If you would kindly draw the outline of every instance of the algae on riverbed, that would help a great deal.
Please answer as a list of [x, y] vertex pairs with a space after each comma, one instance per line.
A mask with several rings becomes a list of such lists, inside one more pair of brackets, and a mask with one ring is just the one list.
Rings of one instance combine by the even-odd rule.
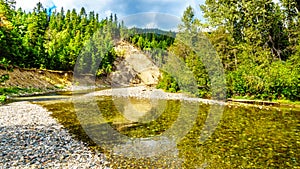
[[[205, 142], [200, 142], [199, 138], [201, 134], [204, 123], [209, 110], [211, 106], [204, 104], [199, 104], [198, 114], [192, 127], [187, 135], [181, 140], [177, 142], [173, 142], [167, 138], [161, 142], [166, 148], [165, 153], [157, 154], [157, 156], [140, 158], [128, 155], [134, 153], [135, 149], [131, 149], [127, 142], [117, 142], [123, 147], [114, 152], [114, 154], [108, 154], [114, 150], [107, 150], [105, 146], [96, 144], [100, 140], [92, 140], [81, 125], [88, 125], [79, 123], [72, 101], [57, 101], [55, 102], [41, 102], [39, 103], [53, 112], [53, 116], [77, 138], [87, 143], [93, 149], [105, 151], [109, 157], [107, 160], [109, 160], [112, 168], [197, 168], [201, 167], [214, 168], [300, 168], [300, 138], [299, 134], [300, 126], [300, 112], [293, 110], [284, 110], [280, 111], [275, 109], [266, 110], [253, 107], [226, 107], [216, 130]], [[100, 129], [106, 122], [113, 128], [124, 135], [134, 138], [145, 138], [145, 142], [149, 142], [155, 147], [154, 141], [150, 142], [146, 139], [162, 135], [177, 119], [181, 108], [181, 102], [177, 101], [165, 100], [165, 107], [155, 105], [164, 110], [159, 115], [155, 114], [154, 119], [150, 121], [138, 122], [134, 122], [125, 118], [127, 116], [122, 113], [125, 108], [116, 103], [112, 97], [98, 97], [96, 102], [104, 120], [100, 122], [97, 116], [89, 117], [88, 112], [85, 117], [90, 119], [89, 124], [91, 128]], [[145, 107], [146, 115], [151, 117], [151, 110], [155, 109], [155, 106], [150, 108]], [[125, 157], [123, 153], [117, 154], [123, 151], [129, 154]], [[132, 98], [130, 102], [135, 102]], [[146, 151], [148, 147], [143, 147]], [[148, 102], [143, 100], [144, 104]]]

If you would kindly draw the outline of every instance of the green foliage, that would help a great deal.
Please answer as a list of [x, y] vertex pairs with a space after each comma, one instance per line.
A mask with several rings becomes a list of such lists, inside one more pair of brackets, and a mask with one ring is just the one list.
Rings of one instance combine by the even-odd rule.
[[299, 55], [298, 51], [299, 27], [299, 15], [297, 11], [299, 8], [299, 3], [293, 0], [282, 0], [282, 8], [278, 4], [271, 0], [247, 1], [206, 1], [204, 5], [200, 5], [208, 22], [207, 27], [216, 28], [207, 34], [221, 58], [227, 74], [227, 97], [231, 97], [244, 96], [252, 98], [273, 100], [274, 99], [282, 99], [299, 100], [299, 73]]
[[169, 32], [162, 31], [154, 29], [139, 29], [135, 28], [130, 30], [127, 32], [131, 32], [126, 40], [130, 42], [138, 47], [143, 50], [150, 50], [156, 49], [167, 50], [167, 48], [173, 44], [175, 35], [171, 31]]
[[4, 95], [0, 95], [0, 103], [4, 103], [6, 100], [6, 96]]
[[228, 92], [229, 96], [254, 96], [254, 98], [271, 100], [276, 99], [300, 100], [299, 93], [300, 93], [299, 86], [300, 81], [299, 78], [299, 71], [293, 69], [291, 64], [282, 62], [283, 61], [278, 61], [273, 63], [269, 66], [254, 66], [248, 65], [240, 66], [238, 70], [228, 73], [227, 77], [228, 83]]
[[3, 74], [5, 75], [1, 75], [0, 78], [0, 83], [2, 83], [8, 80], [9, 80], [9, 75], [7, 74]]
[[3, 66], [7, 71], [7, 69], [9, 66], [11, 62], [12, 61], [7, 60], [6, 58], [2, 58], [1, 62], [0, 60], [0, 65]]
[[285, 52], [288, 45], [287, 43], [287, 33], [283, 30], [284, 26], [284, 22], [281, 21], [284, 20], [284, 16], [278, 4], [271, 0], [241, 1], [234, 0], [229, 2], [225, 1], [207, 1], [201, 7], [204, 12], [204, 16], [209, 20], [209, 25], [213, 27], [223, 27], [233, 38], [236, 44], [242, 43], [246, 43], [252, 46], [252, 50], [259, 46], [262, 47], [262, 50], [269, 50], [273, 53], [269, 58], [283, 59], [285, 60], [287, 56]]
[[[300, 48], [299, 41], [293, 42], [292, 36], [299, 37], [296, 29], [285, 27], [282, 20], [290, 20], [289, 24], [293, 26], [298, 24], [298, 15], [292, 12], [295, 8], [289, 7], [281, 10], [278, 5], [269, 0], [261, 0], [261, 3], [232, 1], [228, 2], [222, 1], [206, 1], [206, 4], [201, 7], [209, 22], [206, 24], [201, 24], [199, 20], [194, 17], [193, 9], [188, 6], [182, 18], [182, 23], [179, 27], [179, 31], [176, 36], [174, 43], [169, 50], [184, 61], [187, 67], [193, 72], [198, 88], [197, 95], [201, 97], [209, 97], [213, 95], [212, 91], [217, 92], [222, 92], [222, 78], [218, 78], [218, 69], [217, 60], [213, 60], [212, 53], [207, 52], [213, 48], [202, 40], [206, 38], [197, 30], [201, 30], [203, 26], [216, 27], [210, 32], [205, 34], [210, 40], [215, 48], [221, 60], [226, 72], [227, 88], [227, 97], [244, 97], [256, 99], [263, 99], [270, 100], [279, 99], [300, 100], [299, 82], [300, 68], [299, 64]], [[287, 9], [291, 9], [289, 18], [283, 13], [287, 13]], [[200, 52], [195, 51], [199, 45]], [[138, 44], [144, 41], [138, 39]], [[160, 85], [162, 88], [168, 85]], [[289, 5], [295, 6], [295, 3]], [[214, 86], [210, 85], [214, 82]]]
[[166, 72], [163, 72], [162, 76], [159, 80], [159, 82], [157, 86], [157, 88], [160, 88], [168, 92], [174, 93], [180, 90], [179, 86], [175, 78], [170, 75]]
[[[183, 62], [183, 65], [172, 66], [176, 69], [186, 73], [185, 75], [181, 75], [177, 77], [178, 82], [182, 88], [181, 90], [194, 94], [200, 97], [211, 97], [210, 86], [210, 80], [208, 75], [207, 68], [203, 64], [212, 65], [214, 61], [210, 58], [214, 57], [207, 55], [212, 55], [207, 53], [211, 49], [208, 49], [204, 46], [207, 46], [207, 42], [203, 40], [203, 34], [199, 30], [200, 26], [201, 28], [200, 21], [194, 17], [194, 13], [192, 8], [188, 7], [184, 13], [182, 19], [182, 24], [179, 25], [179, 31], [176, 35], [174, 43], [170, 46], [169, 51], [170, 55], [174, 55], [180, 60], [168, 60], [171, 62]], [[172, 72], [172, 69], [167, 70]], [[172, 57], [169, 55], [169, 59]]]
[[[98, 52], [98, 48], [107, 48], [107, 53], [101, 53], [101, 59], [104, 61], [103, 64], [99, 65], [99, 69], [103, 69], [105, 73], [109, 73], [112, 69], [112, 63], [115, 58], [115, 54], [112, 50], [114, 38], [120, 38], [120, 29], [122, 29], [122, 36], [124, 36], [124, 24], [118, 26], [117, 16], [99, 20], [99, 15], [91, 11], [88, 15], [83, 7], [79, 13], [74, 10], [65, 12], [63, 8], [59, 11], [55, 11], [48, 17], [46, 10], [41, 3], [38, 3], [32, 12], [25, 12], [21, 9], [17, 10], [17, 11], [10, 7], [11, 6], [2, 0], [0, 2], [0, 14], [1, 20], [6, 21], [0, 24], [0, 48], [1, 56], [0, 60], [4, 59], [9, 63], [22, 67], [31, 68], [39, 68], [61, 70], [73, 70], [77, 59], [85, 45], [91, 45], [89, 41], [93, 38], [94, 34], [101, 33], [101, 37], [98, 41], [104, 40], [104, 43], [99, 43], [97, 47], [93, 43], [92, 46], [96, 47], [96, 53]], [[93, 62], [99, 58], [99, 53], [94, 54], [91, 59]], [[98, 69], [98, 65], [92, 65], [97, 69]], [[82, 64], [90, 64], [88, 63], [79, 63]]]
[[4, 95], [17, 94], [32, 93], [36, 92], [40, 92], [42, 91], [41, 89], [33, 88], [28, 88], [12, 87], [6, 87], [4, 88], [0, 88], [0, 95]]
[[1, 57], [0, 55], [0, 60], [3, 61], [3, 58], [8, 57], [6, 60], [11, 60], [9, 59], [13, 58], [14, 50], [13, 52], [12, 48], [16, 47], [14, 41], [13, 43], [12, 38], [14, 38], [14, 35], [12, 31], [13, 27], [11, 20], [14, 13], [14, 12], [10, 7], [4, 0], [0, 0], [0, 51]]
[[[148, 53], [157, 64], [164, 65], [166, 52], [172, 53], [180, 59], [190, 71], [189, 77], [164, 70], [170, 75], [164, 75], [159, 86], [165, 90], [175, 92], [179, 90], [188, 91], [201, 97], [210, 97], [216, 95], [222, 95], [222, 83], [224, 79], [219, 78], [218, 61], [211, 56], [217, 54], [208, 52], [213, 48], [205, 39], [209, 39], [221, 60], [226, 72], [227, 86], [227, 97], [243, 96], [262, 99], [284, 99], [299, 100], [300, 54], [300, 43], [299, 16], [300, 2], [293, 0], [281, 0], [281, 6], [272, 0], [228, 1], [212, 1], [208, 0], [201, 7], [207, 20], [205, 24], [196, 18], [192, 8], [188, 7], [184, 13], [175, 38], [175, 33], [162, 31], [155, 29], [141, 29], [137, 28], [127, 29], [123, 22], [119, 22], [116, 14], [102, 20], [93, 11], [88, 13], [83, 7], [78, 13], [75, 9], [65, 11], [62, 7], [61, 11], [55, 11], [49, 16], [40, 2], [31, 12], [25, 12], [21, 9], [15, 11], [14, 6], [15, 1], [8, 1], [0, 0], [0, 64], [7, 69], [10, 64], [21, 67], [63, 70], [73, 70], [78, 57], [79, 68], [88, 74], [92, 73], [98, 76], [106, 75], [113, 70], [113, 63], [117, 55], [113, 49], [116, 40], [126, 40]], [[1, 75], [0, 81], [3, 82], [9, 78], [7, 75]], [[202, 33], [203, 28], [210, 28], [210, 32]], [[198, 90], [188, 88], [195, 85]], [[169, 69], [175, 68], [170, 63]], [[195, 80], [196, 84], [190, 83]]]
[[[3, 66], [6, 70], [7, 72], [10, 62], [11, 61], [9, 61], [5, 58], [3, 58], [0, 62], [0, 66]], [[2, 83], [8, 80], [9, 80], [9, 74], [3, 74], [1, 75], [0, 76], [0, 83]]]
[[88, 41], [86, 41], [79, 56], [79, 62], [78, 66], [80, 72], [87, 74], [94, 74], [96, 71], [96, 75], [98, 76], [102, 75], [106, 75], [112, 71], [112, 67], [113, 63], [117, 56], [115, 50], [114, 52], [113, 43], [113, 38], [111, 34], [111, 29], [109, 25], [105, 25], [107, 26], [104, 26], [96, 32], [94, 34]]

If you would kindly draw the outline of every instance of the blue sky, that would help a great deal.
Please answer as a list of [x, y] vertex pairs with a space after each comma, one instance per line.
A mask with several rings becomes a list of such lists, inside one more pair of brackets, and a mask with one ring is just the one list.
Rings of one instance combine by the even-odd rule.
[[[16, 0], [17, 4], [17, 8], [22, 7], [24, 10], [29, 11], [33, 9], [37, 2], [41, 2], [45, 7], [49, 8], [55, 5], [59, 11], [62, 6], [66, 10], [75, 8], [78, 12], [82, 6], [88, 11], [94, 11], [100, 14], [100, 18], [104, 18], [112, 13], [116, 13], [121, 20], [125, 20], [125, 25], [131, 27], [129, 26], [147, 27], [165, 29], [176, 29], [182, 15], [187, 6], [192, 6], [195, 11], [196, 17], [203, 21], [202, 14], [199, 7], [199, 4], [204, 4], [205, 0]], [[274, 0], [274, 2], [278, 2], [280, 0]]]
[[153, 28], [168, 29], [176, 29], [182, 15], [184, 11], [189, 5], [193, 7], [198, 18], [203, 18], [198, 4], [203, 4], [205, 0], [88, 0], [23, 0], [16, 0], [17, 4], [16, 3], [17, 8], [21, 7], [25, 10], [28, 11], [32, 10], [37, 3], [40, 2], [44, 5], [42, 6], [49, 8], [55, 5], [59, 11], [63, 6], [65, 10], [75, 8], [78, 12], [81, 7], [85, 7], [86, 11], [94, 11], [100, 14], [100, 18], [104, 18], [112, 13], [116, 13], [121, 20], [125, 20], [125, 24], [130, 27], [133, 26]]
[[[195, 9], [196, 16], [202, 20], [202, 16], [201, 12], [199, 8], [199, 4], [204, 4], [205, 0], [16, 0], [18, 8], [21, 7], [27, 11], [32, 9], [39, 1], [43, 3], [45, 7], [51, 7], [54, 3], [60, 11], [61, 6], [67, 9], [72, 9], [74, 8], [78, 10], [83, 6], [85, 7], [87, 11], [95, 11], [101, 15], [101, 17], [106, 17], [112, 13], [116, 13], [121, 18], [129, 15], [146, 12], [158, 12], [166, 14], [173, 15], [177, 17], [181, 17], [186, 7], [190, 5]], [[278, 2], [280, 0], [274, 0], [274, 2]]]
[[87, 11], [95, 11], [103, 16], [103, 17], [109, 15], [110, 13], [114, 13], [118, 14], [118, 16], [122, 17], [134, 14], [146, 12], [157, 12], [164, 13], [176, 16], [180, 18], [185, 8], [190, 5], [195, 8], [197, 14], [200, 18], [201, 13], [199, 9], [199, 4], [204, 3], [204, 0], [16, 0], [17, 4], [17, 7], [21, 7], [27, 11], [33, 9], [36, 3], [40, 1], [45, 5], [43, 6], [49, 7], [53, 4], [57, 5], [57, 9], [63, 7], [66, 9], [72, 9], [74, 8], [78, 10], [83, 6], [85, 7]]

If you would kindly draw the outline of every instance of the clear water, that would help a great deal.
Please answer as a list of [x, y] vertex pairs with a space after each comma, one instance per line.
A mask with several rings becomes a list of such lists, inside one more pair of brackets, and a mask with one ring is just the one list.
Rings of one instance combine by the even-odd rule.
[[183, 102], [176, 100], [153, 100], [129, 98], [103, 97], [96, 97], [91, 100], [86, 98], [71, 100], [62, 100], [37, 102], [53, 112], [52, 116], [56, 119], [78, 139], [87, 143], [92, 150], [96, 152], [100, 151], [106, 153], [109, 167], [114, 168], [300, 168], [300, 111], [295, 109], [261, 108], [246, 106], [214, 106], [205, 104], [189, 102]]

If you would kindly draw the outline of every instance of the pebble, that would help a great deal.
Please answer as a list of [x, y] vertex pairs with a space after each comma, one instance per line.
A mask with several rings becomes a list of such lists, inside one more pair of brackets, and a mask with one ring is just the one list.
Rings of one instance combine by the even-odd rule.
[[54, 119], [49, 115], [52, 114], [42, 107], [28, 102], [16, 102], [6, 105], [0, 106], [0, 168], [18, 168], [22, 169], [31, 168], [98, 168], [96, 169], [106, 168], [107, 162], [104, 154], [90, 151], [84, 143], [73, 138], [70, 133], [66, 130]]

